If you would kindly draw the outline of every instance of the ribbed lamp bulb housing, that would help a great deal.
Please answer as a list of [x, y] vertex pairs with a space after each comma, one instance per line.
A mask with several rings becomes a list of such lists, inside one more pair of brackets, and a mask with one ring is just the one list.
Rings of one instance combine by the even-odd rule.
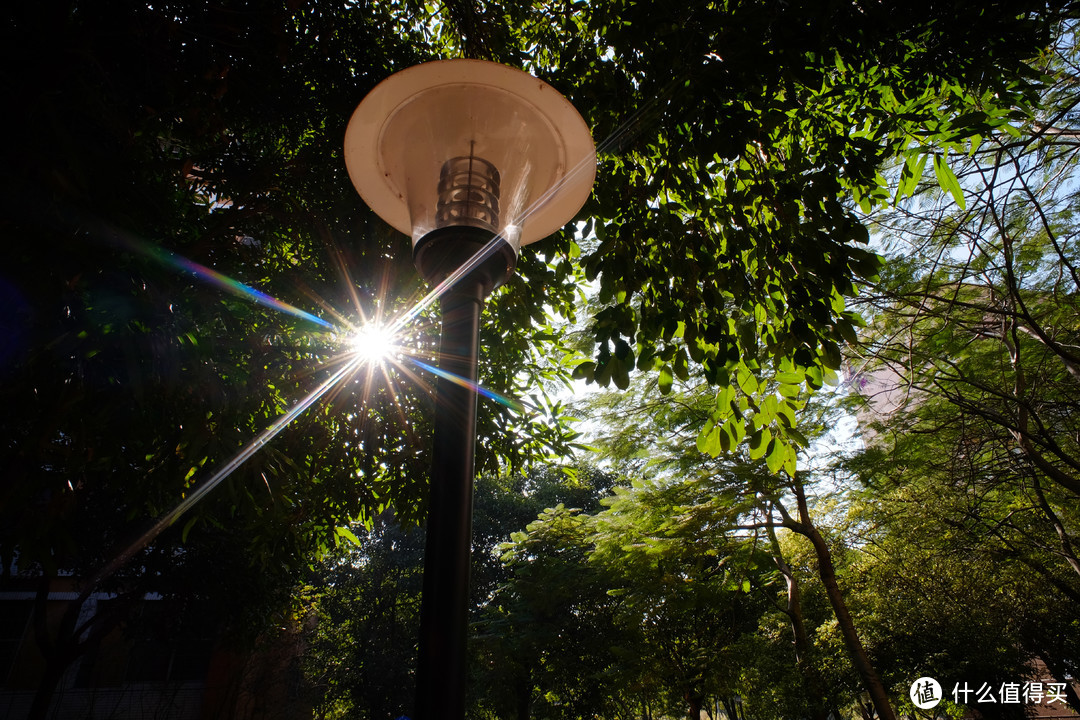
[[390, 225], [412, 237], [414, 261], [423, 276], [434, 283], [443, 280], [480, 248], [506, 268], [495, 271], [494, 287], [506, 280], [522, 247], [560, 229], [576, 215], [590, 194], [596, 171], [595, 148], [587, 125], [571, 104], [551, 86], [520, 70], [487, 61], [458, 59], [426, 63], [402, 70], [377, 85], [356, 107], [345, 134], [345, 159], [351, 180], [366, 203]]

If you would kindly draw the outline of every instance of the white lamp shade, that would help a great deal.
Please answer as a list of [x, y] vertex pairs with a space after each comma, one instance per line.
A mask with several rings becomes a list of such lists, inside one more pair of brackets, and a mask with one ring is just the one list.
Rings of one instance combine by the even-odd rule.
[[520, 70], [481, 60], [460, 59], [429, 62], [396, 73], [377, 85], [361, 102], [350, 119], [345, 136], [345, 160], [351, 180], [366, 203], [390, 225], [412, 237], [414, 243], [435, 228], [440, 176], [445, 163], [454, 158], [476, 157], [494, 166], [500, 178], [498, 222], [492, 225], [514, 247], [534, 242], [560, 229], [580, 210], [592, 189], [596, 170], [595, 148], [588, 127], [572, 105], [551, 86]]

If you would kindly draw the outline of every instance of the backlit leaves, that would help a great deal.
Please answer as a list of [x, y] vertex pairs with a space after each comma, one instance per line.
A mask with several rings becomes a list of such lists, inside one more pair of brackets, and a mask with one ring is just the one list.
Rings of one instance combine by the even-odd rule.
[[[642, 371], [658, 371], [660, 392], [669, 393], [679, 353], [685, 353], [708, 382], [721, 386], [733, 383], [759, 406], [759, 393], [776, 393], [794, 413], [798, 396], [836, 377], [842, 346], [856, 342], [861, 320], [845, 306], [861, 284], [877, 281], [883, 260], [865, 247], [869, 233], [852, 208], [872, 211], [913, 193], [931, 156], [940, 185], [961, 203], [963, 195], [941, 149], [976, 147], [989, 128], [1007, 123], [1014, 109], [1030, 101], [1030, 70], [1023, 63], [1046, 37], [1042, 21], [1015, 22], [1019, 13], [987, 11], [974, 20], [979, 33], [933, 11], [904, 11], [904, 23], [885, 6], [856, 11], [817, 5], [748, 3], [700, 8], [687, 23], [670, 27], [658, 8], [614, 2], [589, 4], [569, 29], [601, 39], [594, 56], [572, 39], [549, 59], [580, 76], [572, 97], [592, 121], [601, 147], [601, 171], [596, 191], [585, 209], [597, 242], [583, 257], [586, 277], [598, 280], [601, 309], [595, 314], [596, 372], [584, 369], [581, 377], [623, 386], [622, 365], [611, 360], [620, 341], [633, 345]], [[761, 381], [760, 370], [788, 360], [804, 378], [777, 389]], [[629, 49], [633, 33], [644, 27], [669, 27], [646, 51]], [[605, 144], [606, 134], [634, 110], [633, 134]], [[884, 167], [899, 157], [902, 170], [894, 188], [884, 176]], [[777, 29], [810, 26], [835, 29], [798, 37]], [[727, 442], [711, 429], [701, 444], [712, 451]], [[632, 19], [628, 25], [609, 23], [614, 7]], [[663, 79], [640, 72], [645, 66], [669, 68]], [[597, 97], [625, 102], [623, 106], [591, 103]], [[718, 32], [715, 28], [737, 26], [739, 32]], [[782, 428], [772, 439], [787, 444]]]

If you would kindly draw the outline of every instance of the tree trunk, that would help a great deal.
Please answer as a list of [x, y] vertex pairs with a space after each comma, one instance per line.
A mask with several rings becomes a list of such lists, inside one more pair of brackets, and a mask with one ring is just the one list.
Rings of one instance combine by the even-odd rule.
[[47, 661], [45, 670], [36, 690], [31, 707], [27, 716], [27, 720], [45, 720], [57, 687], [61, 680], [67, 665], [56, 661], [52, 656]]
[[48, 597], [52, 588], [52, 578], [44, 575], [40, 580], [36, 596], [33, 621], [35, 640], [45, 661], [45, 669], [36, 689], [27, 720], [45, 720], [57, 688], [67, 670], [87, 649], [120, 623], [124, 613], [118, 606], [108, 613], [96, 612], [88, 622], [79, 627], [78, 620], [84, 605], [87, 601], [93, 588], [92, 584], [86, 586], [75, 600], [68, 601], [60, 620], [55, 629], [55, 637], [50, 634], [48, 615]]
[[35, 641], [45, 661], [45, 668], [36, 689], [28, 716], [28, 720], [45, 720], [55, 692], [69, 664], [78, 656], [73, 652], [71, 635], [78, 617], [78, 609], [82, 604], [81, 600], [69, 604], [57, 628], [55, 637], [51, 636], [48, 617], [49, 597], [52, 587], [52, 578], [44, 574], [38, 582], [33, 613], [33, 625]]
[[799, 522], [791, 524], [791, 529], [802, 534], [811, 541], [817, 557], [820, 577], [837, 620], [846, 647], [866, 690], [870, 696], [874, 709], [881, 720], [897, 720], [883, 685], [858, 636], [851, 616], [837, 582], [831, 554], [827, 544], [810, 519], [803, 486], [799, 480], [794, 480], [793, 485], [798, 505]]
[[702, 704], [702, 699], [701, 695], [692, 691], [688, 691], [684, 693], [684, 698], [688, 704], [688, 717], [692, 720], [700, 720]]
[[[801, 594], [797, 579], [783, 556], [774, 528], [770, 526], [767, 530], [774, 561], [786, 581], [787, 589], [787, 606], [786, 611], [791, 623], [794, 640], [796, 665], [805, 681], [807, 689], [810, 693], [812, 720], [827, 720], [828, 714], [826, 710], [821, 678], [816, 668], [809, 659], [810, 643], [805, 625], [801, 601]], [[787, 516], [787, 511], [781, 507], [782, 515]]]
[[527, 667], [523, 675], [516, 684], [517, 685], [516, 702], [516, 720], [529, 720], [531, 709], [531, 695], [532, 691], [531, 672]]
[[1058, 535], [1062, 555], [1076, 573], [1080, 576], [1080, 560], [1073, 549], [1071, 539], [1063, 524], [1046, 499], [1039, 482], [1037, 473], [1033, 478], [1033, 487], [1040, 507], [1045, 515], [1050, 521]]
[[1053, 657], [1048, 654], [1044, 653], [1037, 656], [1043, 663], [1057, 682], [1065, 682], [1064, 693], [1067, 705], [1075, 712], [1080, 713], [1080, 698], [1072, 683], [1068, 682], [1069, 674], [1067, 670]]

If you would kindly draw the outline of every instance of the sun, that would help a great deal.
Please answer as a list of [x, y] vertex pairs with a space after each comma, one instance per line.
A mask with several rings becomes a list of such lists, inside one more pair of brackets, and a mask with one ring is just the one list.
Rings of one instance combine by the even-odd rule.
[[357, 356], [372, 364], [378, 364], [390, 358], [397, 350], [394, 334], [387, 328], [377, 323], [372, 322], [365, 325], [351, 334], [347, 341], [350, 348]]

